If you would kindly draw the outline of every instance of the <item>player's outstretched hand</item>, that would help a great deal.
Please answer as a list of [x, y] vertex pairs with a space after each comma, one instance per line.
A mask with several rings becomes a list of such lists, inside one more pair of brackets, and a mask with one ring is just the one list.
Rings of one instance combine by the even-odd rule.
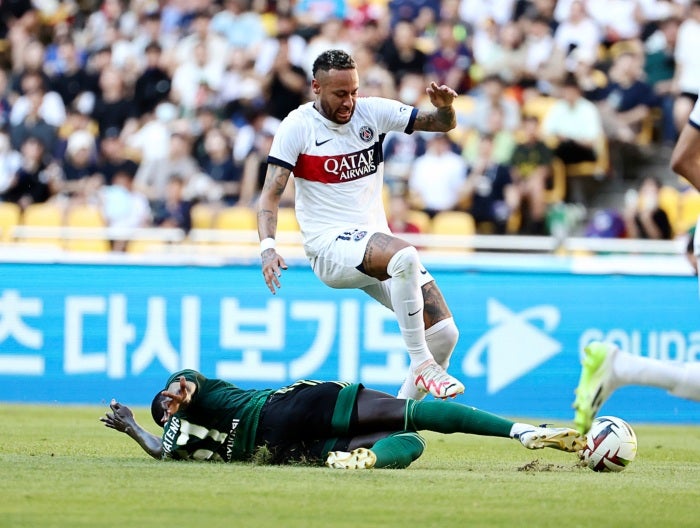
[[282, 288], [279, 279], [282, 270], [288, 269], [285, 260], [278, 254], [274, 248], [268, 248], [261, 254], [262, 262], [262, 271], [265, 282], [273, 295], [275, 294], [277, 289]]
[[169, 399], [167, 406], [166, 412], [163, 418], [163, 423], [167, 422], [170, 418], [173, 415], [182, 407], [187, 406], [190, 402], [192, 396], [188, 389], [186, 378], [182, 375], [179, 379], [180, 386], [178, 392], [170, 392], [166, 390], [162, 391], [161, 394]]
[[134, 421], [133, 412], [126, 406], [121, 404], [114, 399], [112, 399], [110, 403], [110, 408], [112, 412], [106, 412], [104, 416], [99, 419], [106, 425], [106, 427], [114, 429], [120, 432], [127, 433], [127, 430], [133, 425]]
[[429, 86], [425, 89], [430, 98], [431, 104], [437, 108], [439, 108], [451, 106], [454, 100], [458, 95], [453, 89], [445, 85], [438, 86], [435, 82], [431, 82]]

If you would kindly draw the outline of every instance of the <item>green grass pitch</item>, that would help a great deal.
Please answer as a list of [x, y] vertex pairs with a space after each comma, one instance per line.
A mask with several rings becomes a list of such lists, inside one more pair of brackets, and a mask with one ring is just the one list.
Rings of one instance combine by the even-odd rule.
[[[106, 428], [97, 420], [107, 408], [59, 406], [0, 405], [0, 528], [57, 527], [262, 527], [465, 527], [469, 526], [578, 527], [667, 527], [700, 526], [700, 426], [652, 426], [632, 423], [640, 442], [637, 458], [623, 473], [599, 474], [579, 466], [577, 456], [552, 450], [528, 451], [512, 440], [461, 435], [426, 434], [428, 446], [422, 458], [405, 470], [340, 471], [313, 467], [272, 467], [241, 464], [164, 463], [149, 458], [130, 438]], [[141, 424], [150, 423], [149, 410], [140, 408], [134, 410]]]

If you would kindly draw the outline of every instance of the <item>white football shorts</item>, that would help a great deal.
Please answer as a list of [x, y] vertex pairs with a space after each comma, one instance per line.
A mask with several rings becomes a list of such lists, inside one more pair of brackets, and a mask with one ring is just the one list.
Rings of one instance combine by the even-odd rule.
[[[390, 294], [391, 278], [381, 281], [362, 272], [358, 268], [363, 260], [369, 239], [376, 233], [385, 231], [370, 228], [356, 227], [342, 232], [333, 237], [328, 237], [321, 241], [316, 239], [314, 246], [316, 256], [310, 258], [310, 263], [315, 274], [322, 282], [331, 287], [340, 289], [351, 288], [361, 289], [385, 306], [392, 309]], [[420, 287], [434, 280], [428, 271], [422, 268], [420, 278]]]

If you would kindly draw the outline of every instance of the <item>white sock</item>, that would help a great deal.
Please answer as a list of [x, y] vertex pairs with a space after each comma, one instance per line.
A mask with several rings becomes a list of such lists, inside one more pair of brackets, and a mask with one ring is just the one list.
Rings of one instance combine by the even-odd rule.
[[410, 369], [400, 388], [397, 395], [397, 399], [407, 399], [422, 400], [428, 393], [419, 390], [416, 386], [414, 381], [414, 377]]
[[536, 427], [530, 424], [522, 423], [515, 422], [510, 430], [509, 437], [514, 438], [522, 433], [526, 431], [532, 431]]
[[411, 369], [415, 369], [421, 363], [433, 358], [427, 345], [426, 340], [423, 316], [424, 303], [419, 281], [419, 274], [420, 264], [416, 248], [409, 246], [398, 251], [390, 260], [387, 267], [387, 272], [392, 278], [390, 289], [390, 295], [393, 309], [410, 358]]
[[451, 356], [457, 343], [459, 336], [459, 331], [452, 316], [436, 323], [425, 331], [425, 336], [428, 347], [436, 362], [446, 370], [449, 365]]
[[613, 362], [613, 370], [615, 382], [618, 386], [631, 385], [650, 386], [664, 389], [677, 396], [696, 401], [700, 401], [700, 364], [661, 360], [639, 356], [618, 350]]
[[683, 373], [681, 364], [634, 355], [620, 350], [615, 355], [613, 363], [614, 384], [618, 386], [633, 385], [650, 386], [662, 388], [669, 390], [679, 382]]

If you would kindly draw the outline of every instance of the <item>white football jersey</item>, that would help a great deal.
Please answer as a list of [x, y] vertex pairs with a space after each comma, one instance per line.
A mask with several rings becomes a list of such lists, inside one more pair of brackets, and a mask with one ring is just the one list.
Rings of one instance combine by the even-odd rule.
[[700, 130], [700, 98], [698, 98], [691, 112], [689, 119], [690, 124], [696, 128], [696, 129]]
[[389, 233], [382, 197], [383, 177], [383, 161], [382, 144], [386, 133], [390, 131], [412, 132], [417, 109], [393, 100], [374, 97], [357, 98], [354, 114], [347, 124], [338, 124], [325, 119], [314, 107], [312, 102], [306, 103], [290, 113], [281, 123], [275, 135], [267, 162], [290, 169], [295, 177], [295, 205], [297, 217], [306, 247], [316, 237], [353, 226], [366, 226]]

